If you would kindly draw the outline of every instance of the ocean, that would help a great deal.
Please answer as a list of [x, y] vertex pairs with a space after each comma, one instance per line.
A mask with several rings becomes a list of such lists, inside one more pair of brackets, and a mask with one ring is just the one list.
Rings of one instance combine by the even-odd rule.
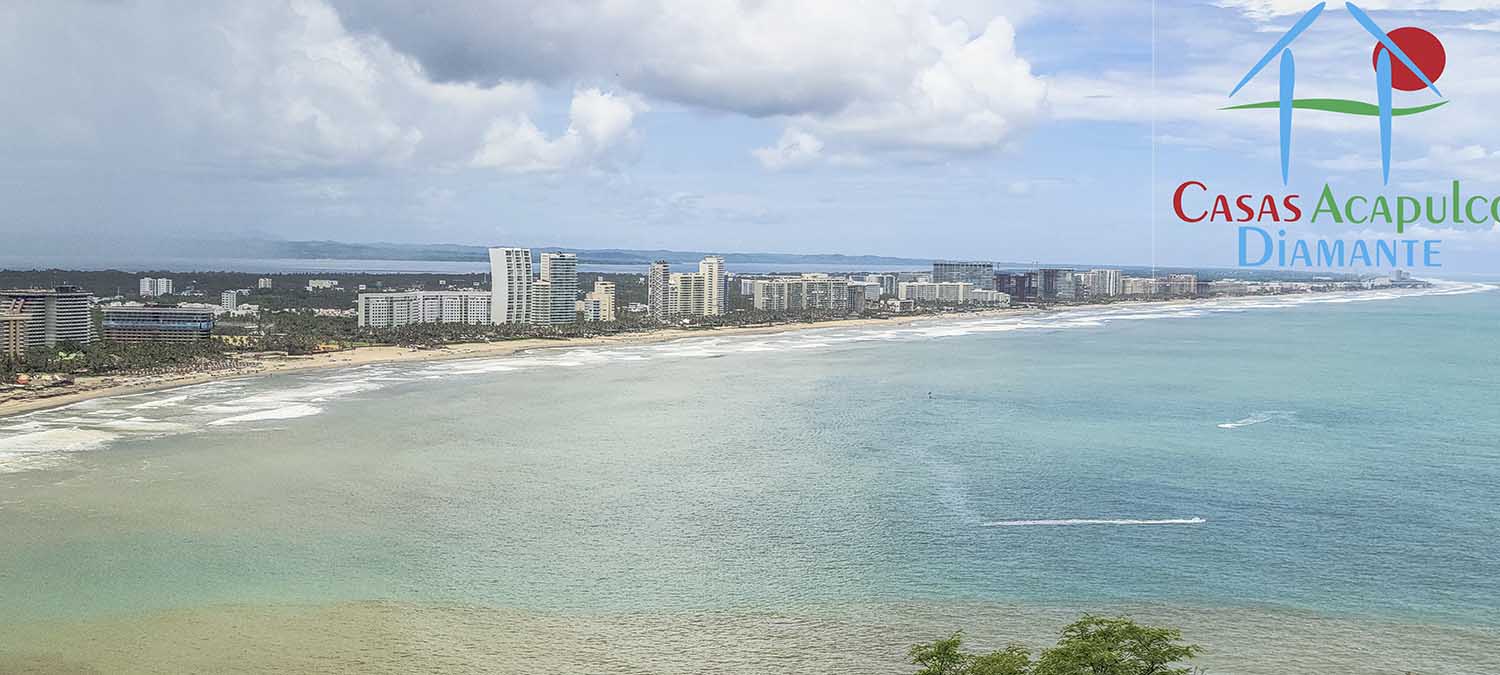
[[931, 319], [911, 325], [814, 329], [781, 334], [690, 338], [654, 345], [544, 350], [502, 358], [363, 367], [232, 380], [92, 401], [0, 420], [0, 672], [221, 672], [906, 673], [905, 648], [962, 630], [975, 647], [1051, 644], [1059, 627], [1087, 611], [1176, 626], [1206, 651], [1197, 663], [1216, 675], [1289, 673], [1500, 674], [1500, 423], [1496, 285], [1446, 282], [1433, 289], [1082, 308], [1029, 316]]

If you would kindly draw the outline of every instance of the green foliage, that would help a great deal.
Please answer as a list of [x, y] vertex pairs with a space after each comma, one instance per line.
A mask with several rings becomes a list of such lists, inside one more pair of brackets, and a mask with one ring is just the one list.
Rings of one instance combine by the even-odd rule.
[[1024, 647], [1012, 646], [1002, 650], [980, 655], [970, 654], [962, 651], [962, 632], [957, 632], [949, 637], [929, 644], [919, 644], [911, 647], [909, 653], [912, 663], [923, 667], [915, 675], [1026, 675], [1029, 671], [1031, 661], [1029, 652]]
[[1033, 670], [1034, 675], [1185, 675], [1191, 671], [1187, 667], [1175, 668], [1171, 666], [1191, 658], [1201, 650], [1196, 646], [1181, 643], [1181, 633], [1176, 629], [1142, 626], [1124, 617], [1110, 618], [1086, 616], [1064, 629], [1062, 637], [1054, 648], [1045, 650]]
[[1193, 658], [1200, 650], [1199, 646], [1181, 643], [1181, 632], [1175, 629], [1144, 626], [1123, 617], [1109, 618], [1086, 615], [1064, 629], [1055, 647], [1044, 650], [1035, 662], [1025, 647], [1015, 646], [985, 654], [972, 654], [962, 651], [962, 633], [930, 643], [914, 645], [909, 651], [911, 662], [922, 667], [915, 675], [1188, 675], [1190, 668], [1175, 665]]
[[60, 344], [55, 347], [30, 349], [18, 358], [0, 359], [0, 374], [8, 381], [17, 373], [107, 374], [125, 372], [147, 373], [203, 366], [224, 366], [227, 360], [224, 347], [216, 341], [202, 340], [181, 343], [140, 342], [130, 343], [101, 341], [84, 345]]

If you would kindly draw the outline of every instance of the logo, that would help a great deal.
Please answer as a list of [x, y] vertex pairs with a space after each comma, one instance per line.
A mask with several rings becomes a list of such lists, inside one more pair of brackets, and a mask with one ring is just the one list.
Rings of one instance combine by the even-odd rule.
[[[1414, 115], [1434, 109], [1447, 103], [1435, 84], [1445, 68], [1446, 55], [1441, 42], [1431, 32], [1415, 27], [1402, 27], [1389, 32], [1384, 31], [1362, 10], [1351, 2], [1346, 2], [1345, 7], [1358, 24], [1376, 40], [1371, 57], [1377, 103], [1341, 99], [1319, 98], [1295, 98], [1296, 64], [1291, 46], [1318, 18], [1327, 4], [1320, 2], [1303, 15], [1244, 76], [1229, 94], [1230, 99], [1273, 60], [1279, 58], [1279, 100], [1230, 106], [1223, 110], [1275, 109], [1279, 111], [1280, 168], [1284, 186], [1288, 183], [1293, 110], [1301, 109], [1340, 114], [1379, 117], [1383, 183], [1389, 184], [1391, 155], [1392, 121], [1394, 117]], [[1429, 90], [1441, 100], [1419, 106], [1398, 108], [1393, 106], [1393, 90], [1412, 92]]]

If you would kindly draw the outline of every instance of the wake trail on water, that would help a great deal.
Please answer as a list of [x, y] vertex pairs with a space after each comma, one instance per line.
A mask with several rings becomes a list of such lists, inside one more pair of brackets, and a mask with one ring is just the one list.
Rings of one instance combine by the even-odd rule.
[[1198, 517], [1181, 519], [1048, 519], [1026, 520], [1006, 520], [981, 523], [980, 527], [1025, 527], [1048, 526], [1080, 526], [1087, 525], [1110, 526], [1155, 526], [1178, 525], [1197, 525], [1207, 523], [1206, 519]]

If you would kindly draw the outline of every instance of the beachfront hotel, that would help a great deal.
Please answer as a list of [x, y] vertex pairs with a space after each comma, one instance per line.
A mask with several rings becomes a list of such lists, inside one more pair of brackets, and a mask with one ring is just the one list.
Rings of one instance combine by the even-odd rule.
[[19, 312], [19, 301], [0, 304], [0, 356], [9, 357], [18, 357], [24, 353], [27, 317]]
[[987, 262], [946, 262], [941, 261], [932, 263], [932, 282], [967, 283], [974, 289], [994, 290], [994, 264]]
[[658, 321], [664, 321], [673, 316], [716, 316], [725, 314], [727, 310], [727, 280], [724, 257], [719, 256], [707, 256], [700, 261], [698, 272], [682, 273], [671, 273], [669, 262], [662, 260], [655, 261], [650, 267], [648, 283], [648, 301], [651, 317]]
[[532, 261], [530, 248], [502, 247], [489, 248], [492, 297], [490, 316], [493, 324], [526, 323], [531, 321], [532, 303]]
[[576, 304], [578, 288], [577, 271], [577, 255], [572, 253], [544, 252], [540, 256], [539, 278], [533, 289], [531, 322], [540, 325], [554, 325], [574, 323], [576, 319]]
[[26, 348], [55, 346], [59, 343], [89, 343], [94, 337], [92, 323], [90, 297], [88, 292], [73, 286], [62, 286], [52, 289], [22, 289], [0, 290], [0, 306], [9, 306], [13, 314], [25, 316], [25, 335], [24, 342]]
[[616, 283], [605, 281], [602, 277], [596, 280], [592, 291], [588, 293], [583, 301], [582, 311], [586, 321], [615, 321], [617, 317], [616, 312]]
[[672, 297], [670, 264], [664, 260], [657, 260], [650, 265], [648, 283], [648, 312], [652, 321], [663, 322], [669, 318], [674, 301]]
[[147, 306], [109, 306], [102, 309], [102, 335], [105, 340], [116, 342], [189, 342], [209, 339], [215, 322], [214, 309], [210, 307]]
[[359, 328], [388, 328], [419, 323], [452, 323], [491, 324], [491, 292], [479, 290], [453, 290], [449, 291], [417, 291], [358, 294], [357, 315]]

